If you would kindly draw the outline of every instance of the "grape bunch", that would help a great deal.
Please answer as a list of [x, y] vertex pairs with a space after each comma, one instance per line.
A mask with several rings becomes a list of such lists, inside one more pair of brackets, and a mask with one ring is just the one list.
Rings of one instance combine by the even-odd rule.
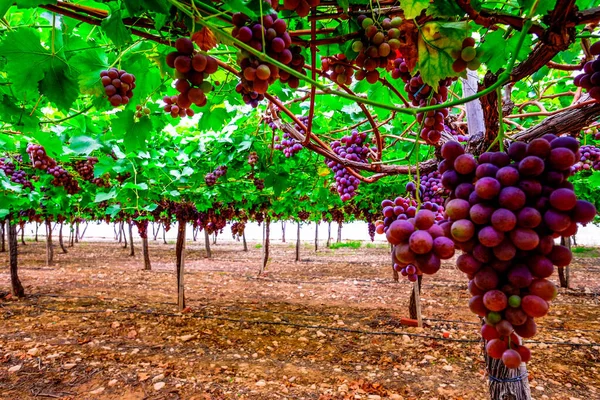
[[135, 116], [139, 119], [150, 114], [151, 112], [151, 110], [147, 107], [143, 107], [143, 106], [139, 104], [137, 105], [136, 106], [136, 111]]
[[372, 242], [373, 242], [375, 237], [376, 231], [376, 227], [375, 223], [371, 222], [369, 222], [368, 225], [368, 233]]
[[341, 85], [351, 85], [354, 72], [354, 68], [350, 62], [349, 62], [344, 54], [338, 54], [328, 57], [321, 57], [321, 63], [323, 72], [333, 81]]
[[285, 10], [295, 11], [300, 17], [306, 17], [310, 13], [310, 9], [319, 5], [321, 0], [284, 0], [283, 6]]
[[456, 129], [450, 125], [444, 124], [445, 131], [449, 133], [453, 136], [454, 136], [454, 139], [460, 143], [465, 143], [469, 141], [469, 136]]
[[[387, 241], [393, 245], [393, 253], [394, 268], [411, 281], [416, 281], [419, 274], [435, 274], [441, 267], [441, 260], [450, 258], [454, 255], [455, 249], [453, 241], [444, 235], [444, 231], [436, 222], [436, 214], [432, 211], [423, 208], [413, 213], [414, 216], [407, 219], [396, 219], [392, 221], [385, 231]], [[386, 207], [390, 207], [387, 203], [391, 201], [387, 200]]]
[[50, 184], [57, 186], [61, 186], [65, 188], [68, 194], [74, 194], [79, 192], [80, 188], [78, 183], [76, 179], [65, 169], [59, 165], [54, 165], [46, 170], [47, 173], [54, 177]]
[[210, 172], [205, 175], [204, 179], [207, 186], [214, 186], [216, 183], [217, 179], [216, 175], [212, 172]]
[[[450, 192], [449, 190], [444, 187], [441, 181], [441, 175], [438, 170], [419, 176], [420, 184], [419, 199], [425, 203], [430, 202], [439, 206], [443, 205]], [[418, 181], [417, 176], [414, 176], [415, 181], [407, 183], [406, 188], [407, 192], [411, 194], [413, 198], [416, 198], [416, 181]]]
[[101, 81], [104, 87], [106, 96], [107, 95], [112, 106], [115, 107], [128, 104], [133, 95], [133, 90], [136, 86], [135, 81], [135, 76], [123, 70], [119, 70], [113, 67], [107, 70], [102, 70], [100, 73]]
[[56, 161], [48, 156], [43, 146], [29, 143], [26, 150], [30, 157], [32, 165], [35, 169], [46, 170], [50, 167], [54, 167], [56, 165]]
[[[331, 147], [336, 154], [341, 158], [358, 162], [367, 163], [369, 151], [369, 144], [365, 143], [366, 137], [366, 133], [360, 133], [356, 130], [353, 130], [351, 135], [345, 136], [339, 141], [335, 141], [331, 143]], [[360, 182], [359, 179], [350, 174], [343, 165], [333, 160], [325, 159], [325, 164], [334, 171], [338, 193], [343, 201], [347, 201], [356, 195], [356, 190]]]
[[164, 110], [170, 113], [173, 118], [192, 116], [196, 113], [190, 108], [192, 104], [202, 108], [207, 102], [206, 94], [212, 91], [213, 87], [211, 83], [206, 80], [209, 76], [217, 71], [218, 67], [217, 60], [210, 56], [196, 52], [193, 42], [187, 38], [178, 38], [175, 43], [176, 51], [169, 53], [166, 57], [166, 62], [169, 67], [176, 69], [176, 74], [177, 79], [174, 84], [175, 88], [179, 93], [179, 95], [173, 96], [165, 96], [162, 101], [165, 103]]
[[[281, 139], [277, 134], [274, 138], [274, 142], [281, 142], [274, 144], [273, 148], [277, 150], [283, 151], [286, 158], [290, 158], [303, 149], [303, 145], [298, 141], [293, 138], [288, 132], [284, 132]], [[305, 125], [309, 124], [308, 123], [308, 116], [301, 116], [297, 118]], [[307, 133], [297, 124], [294, 124], [294, 127], [299, 133], [303, 134]], [[274, 133], [276, 129], [276, 125], [272, 122], [269, 123]]]
[[242, 222], [234, 222], [231, 226], [231, 230], [233, 238], [239, 237], [243, 235], [245, 227], [245, 224]]
[[580, 157], [578, 161], [571, 167], [571, 173], [573, 174], [583, 170], [587, 171], [592, 170], [600, 170], [600, 149], [592, 145], [583, 145], [580, 149]]
[[568, 248], [554, 243], [554, 237], [574, 235], [577, 231], [577, 223], [586, 224], [596, 216], [596, 209], [591, 203], [577, 199], [571, 183], [567, 181], [571, 168], [579, 155], [579, 142], [573, 138], [548, 134], [527, 144], [515, 141], [507, 152], [490, 152], [482, 154], [478, 160], [466, 153], [459, 143], [453, 141], [445, 143], [441, 150], [443, 160], [439, 166], [444, 186], [452, 191], [451, 199], [446, 205], [446, 221], [439, 225], [464, 253], [457, 258], [457, 268], [468, 275], [471, 296], [469, 307], [474, 313], [486, 319], [481, 334], [487, 342], [486, 351], [491, 358], [502, 359], [507, 368], [516, 368], [531, 357], [529, 350], [521, 345], [519, 337], [531, 338], [537, 331], [535, 319], [545, 316], [557, 292], [555, 285], [548, 279], [554, 271], [554, 266], [564, 267], [570, 263], [572, 255]]
[[256, 165], [258, 161], [258, 157], [257, 153], [253, 151], [253, 152], [250, 153], [248, 157], [248, 164], [253, 167], [254, 166]]
[[301, 221], [305, 221], [310, 217], [310, 213], [307, 211], [306, 211], [302, 210], [304, 211], [299, 211], [297, 215], [298, 217]]
[[[297, 46], [291, 47], [292, 41], [287, 29], [287, 24], [285, 20], [278, 18], [277, 13], [261, 16], [260, 22], [253, 21], [246, 15], [242, 13], [234, 13], [233, 20], [234, 27], [232, 34], [235, 38], [257, 50], [265, 53], [270, 57], [297, 70], [303, 70], [304, 58], [300, 53], [301, 49]], [[299, 79], [273, 65], [263, 61], [245, 50], [239, 50], [237, 62], [242, 71], [241, 81], [236, 88], [236, 92], [241, 93], [245, 102], [253, 107], [257, 106], [258, 102], [263, 99], [269, 85], [279, 79], [282, 83], [286, 83], [293, 88], [297, 88], [299, 84]]]
[[467, 68], [471, 70], [477, 70], [481, 64], [477, 57], [478, 57], [478, 53], [475, 47], [475, 39], [468, 37], [463, 40], [461, 50], [454, 50], [451, 54], [455, 60], [452, 65], [453, 70], [458, 73], [465, 71]]
[[[396, 220], [407, 220], [416, 216], [418, 202], [413, 198], [397, 197], [392, 201], [388, 199], [381, 202], [383, 220], [376, 221], [376, 231], [379, 235], [385, 233], [390, 225]], [[434, 213], [436, 222], [443, 220], [444, 207], [426, 200], [421, 207]], [[410, 188], [411, 181], [406, 186]]]
[[[303, 149], [302, 144], [294, 139], [288, 132], [284, 132], [283, 136], [281, 139], [281, 143], [274, 143], [274, 149], [283, 151], [286, 158], [290, 158]], [[281, 138], [279, 136], [275, 136], [274, 140], [278, 142]]]
[[134, 219], [133, 221], [136, 226], [137, 227], [139, 236], [143, 239], [148, 237], [147, 232], [148, 224], [148, 220], [140, 220]]
[[[394, 62], [394, 69], [391, 76], [397, 76], [405, 82], [405, 89], [413, 105], [417, 107], [421, 107], [443, 103], [447, 100], [448, 88], [452, 81], [451, 77], [439, 81], [439, 87], [437, 92], [432, 93], [432, 87], [424, 83], [422, 77], [418, 74], [411, 78], [408, 72], [408, 68], [405, 61], [402, 57], [397, 57]], [[434, 145], [438, 143], [445, 128], [444, 120], [448, 116], [449, 112], [447, 107], [439, 110], [417, 113], [417, 120], [422, 126], [420, 136], [426, 143]]]
[[265, 186], [264, 180], [263, 179], [255, 178], [253, 181], [253, 183], [257, 190], [261, 191], [264, 190]]
[[360, 81], [366, 78], [369, 83], [374, 84], [379, 80], [380, 76], [379, 72], [377, 68], [387, 69], [388, 63], [396, 58], [396, 50], [398, 50], [401, 44], [399, 40], [401, 34], [398, 28], [402, 24], [402, 19], [398, 17], [391, 18], [385, 18], [380, 21], [365, 15], [359, 15], [356, 22], [363, 28], [362, 37], [352, 43], [352, 50], [358, 54], [355, 61], [359, 68], [355, 74], [355, 78]]
[[584, 134], [591, 135], [594, 139], [595, 140], [600, 140], [600, 128], [599, 130], [600, 125], [596, 124], [592, 126], [591, 126], [585, 130]]
[[574, 85], [586, 89], [590, 97], [597, 101], [600, 101], [600, 41], [598, 41], [590, 46], [590, 54], [597, 57], [595, 60], [589, 61], [584, 65], [582, 74], [578, 75], [574, 78]]
[[25, 171], [21, 169], [17, 170], [15, 164], [3, 156], [0, 160], [0, 170], [4, 171], [5, 175], [10, 178], [11, 182], [19, 184], [26, 188], [32, 189], [33, 187], [32, 183], [29, 180]]
[[94, 165], [98, 162], [98, 158], [94, 157], [88, 157], [84, 160], [78, 160], [74, 163], [74, 167], [82, 179], [88, 181], [92, 181], [94, 178]]
[[205, 183], [209, 186], [214, 186], [216, 183], [218, 178], [225, 175], [227, 171], [227, 167], [225, 166], [219, 166], [213, 171], [205, 175]]

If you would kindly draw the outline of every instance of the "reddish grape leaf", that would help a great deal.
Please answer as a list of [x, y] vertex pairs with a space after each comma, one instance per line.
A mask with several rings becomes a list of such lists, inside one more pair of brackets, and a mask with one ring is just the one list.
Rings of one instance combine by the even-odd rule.
[[214, 34], [208, 28], [204, 27], [199, 31], [195, 32], [192, 37], [192, 39], [203, 51], [207, 51], [213, 48], [217, 45], [217, 40]]
[[412, 73], [417, 64], [419, 55], [418, 52], [418, 29], [412, 20], [404, 20], [398, 29], [399, 29], [401, 33], [399, 39], [401, 43], [399, 50], [409, 69]]

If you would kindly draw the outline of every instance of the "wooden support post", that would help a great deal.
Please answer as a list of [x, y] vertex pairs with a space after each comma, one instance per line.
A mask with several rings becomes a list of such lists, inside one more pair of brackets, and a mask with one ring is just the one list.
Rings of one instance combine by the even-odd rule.
[[417, 281], [413, 283], [413, 289], [415, 298], [416, 314], [416, 318], [418, 322], [418, 327], [422, 327], [421, 303], [420, 294], [420, 279], [417, 280]]
[[391, 253], [391, 262], [393, 274], [393, 279], [395, 282], [399, 282], [399, 275], [398, 271], [394, 268], [395, 263], [394, 260], [394, 256], [393, 251], [394, 253], [394, 247], [391, 243], [390, 245]]
[[184, 268], [186, 232], [186, 225], [185, 221], [178, 221], [178, 229], [176, 247], [176, 269], [177, 281], [178, 303], [178, 307], [180, 311], [186, 307], [185, 302], [184, 279]]
[[243, 248], [243, 249], [246, 253], [248, 250], [245, 234], [245, 228], [242, 234]]
[[49, 219], [46, 219], [45, 223], [46, 229], [46, 256], [47, 266], [51, 266], [53, 262], [53, 258], [54, 252], [52, 240], [52, 228], [51, 223]]
[[296, 245], [295, 260], [296, 262], [300, 261], [300, 237], [301, 225], [300, 221], [298, 221], [297, 226], [297, 236]]
[[[570, 284], [570, 265], [563, 267], [558, 267], [558, 271], [560, 287], [565, 288], [569, 288]], [[566, 246], [571, 251], [571, 237], [561, 237], [561, 245]]]
[[64, 245], [63, 240], [63, 222], [60, 222], [59, 233], [59, 244], [61, 248], [63, 253], [68, 253], [68, 252]]
[[132, 227], [133, 223], [132, 221], [129, 221], [128, 224], [129, 237], [130, 245], [130, 256], [135, 256], [135, 252], [133, 239], [133, 235], [132, 231], [133, 231]]
[[149, 255], [149, 248], [147, 235], [144, 235], [144, 237], [142, 237], [142, 250], [144, 261], [144, 270], [151, 270], [151, 263]]
[[329, 248], [331, 243], [331, 226], [332, 222], [330, 221], [328, 221], [328, 235], [326, 243], [326, 247]]
[[21, 241], [21, 243], [24, 247], [26, 244], [26, 243], [24, 239], [25, 223], [26, 222], [21, 222], [20, 225]]
[[341, 243], [342, 241], [342, 224], [341, 221], [338, 225], [337, 238], [337, 243]]
[[263, 233], [263, 258], [259, 272], [259, 276], [265, 271], [268, 263], [269, 256], [270, 234], [270, 223], [271, 221], [268, 215], [264, 222]]
[[11, 292], [13, 296], [18, 297], [25, 297], [24, 289], [22, 285], [18, 276], [18, 253], [17, 242], [18, 242], [16, 225], [10, 224], [10, 220], [7, 219], [6, 224], [7, 224], [8, 238], [9, 257], [9, 261], [11, 281]]
[[5, 231], [5, 225], [3, 221], [0, 225], [0, 252], [5, 252], [6, 250]]
[[315, 248], [315, 252], [319, 251], [318, 250], [318, 235], [319, 221], [316, 221], [315, 224], [315, 243], [314, 241]]
[[205, 240], [206, 258], [212, 258], [212, 256], [210, 244], [210, 237], [205, 227], [204, 230]]

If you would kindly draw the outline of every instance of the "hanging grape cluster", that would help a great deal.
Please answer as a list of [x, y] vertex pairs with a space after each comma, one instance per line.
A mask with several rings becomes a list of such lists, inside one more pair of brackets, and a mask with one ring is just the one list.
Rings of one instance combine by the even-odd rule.
[[196, 51], [194, 47], [194, 43], [188, 38], [178, 38], [175, 43], [176, 51], [169, 53], [166, 58], [166, 62], [169, 67], [176, 69], [176, 75], [175, 88], [179, 93], [179, 95], [173, 96], [165, 96], [162, 101], [165, 103], [164, 110], [170, 113], [173, 118], [192, 116], [196, 113], [190, 108], [192, 104], [202, 108], [207, 102], [206, 94], [212, 91], [213, 87], [211, 83], [206, 80], [209, 76], [217, 71], [218, 67], [217, 60], [210, 56], [202, 54]]
[[470, 278], [469, 289], [472, 296], [468, 306], [474, 313], [486, 319], [481, 333], [487, 341], [486, 351], [490, 357], [502, 360], [508, 368], [517, 368], [522, 361], [527, 362], [530, 356], [529, 350], [520, 344], [518, 336], [529, 338], [536, 334], [536, 319], [545, 316], [557, 292], [554, 284], [547, 279], [554, 272], [554, 265], [562, 267], [570, 263], [572, 255], [569, 249], [554, 243], [554, 237], [575, 235], [578, 223], [586, 224], [594, 218], [597, 210], [591, 203], [577, 199], [571, 183], [567, 181], [571, 168], [579, 155], [579, 144], [576, 139], [548, 134], [527, 144], [517, 142], [511, 145], [507, 152], [484, 152], [477, 161], [456, 142], [447, 142], [442, 148], [443, 161], [439, 167], [444, 185], [452, 191], [452, 199], [446, 205], [447, 221], [439, 225], [464, 253], [457, 260], [457, 267]]
[[600, 41], [598, 41], [591, 46], [590, 47], [590, 54], [597, 57], [595, 58], [597, 59], [589, 61], [584, 65], [582, 74], [578, 75], [574, 78], [574, 85], [586, 89], [591, 98], [597, 101], [600, 101]]
[[[10, 181], [14, 183], [19, 184], [26, 188], [32, 189], [34, 187], [29, 179], [28, 180], [27, 174], [24, 170], [20, 169], [17, 170], [15, 163], [10, 161], [5, 157], [0, 157], [0, 170], [4, 171], [5, 175], [10, 178]], [[13, 159], [13, 162], [18, 160]]]
[[48, 156], [43, 146], [29, 143], [26, 150], [30, 157], [32, 165], [35, 169], [45, 170], [56, 165], [56, 161]]
[[79, 192], [80, 188], [78, 183], [76, 179], [65, 169], [59, 165], [55, 165], [49, 168], [45, 171], [50, 175], [53, 176], [53, 180], [50, 182], [55, 186], [60, 186], [64, 187], [68, 194], [74, 194]]
[[[366, 133], [360, 133], [354, 129], [350, 135], [344, 136], [341, 140], [332, 142], [330, 145], [333, 150], [340, 158], [363, 163], [367, 163], [367, 159], [369, 154], [369, 144], [365, 143], [366, 137]], [[347, 201], [356, 195], [356, 190], [360, 182], [359, 179], [350, 174], [346, 168], [341, 164], [333, 160], [325, 159], [326, 164], [334, 173], [338, 193], [343, 201]]]
[[231, 226], [231, 230], [233, 238], [240, 237], [243, 235], [245, 229], [245, 225], [243, 222], [239, 222], [235, 221]]
[[299, 211], [297, 215], [300, 221], [305, 221], [310, 217], [310, 213], [307, 211], [302, 210], [304, 211]]
[[600, 149], [592, 145], [583, 145], [580, 149], [580, 157], [578, 161], [571, 167], [571, 173], [576, 173], [580, 171], [600, 170]]
[[300, 17], [305, 17], [309, 14], [312, 7], [316, 7], [320, 4], [320, 0], [284, 0], [283, 5], [285, 10], [295, 11]]
[[[282, 151], [286, 157], [286, 158], [290, 158], [303, 149], [303, 145], [297, 140], [292, 137], [290, 133], [284, 132], [282, 138], [278, 135], [274, 136], [274, 141], [280, 143], [275, 143], [273, 147], [274, 149]], [[297, 117], [304, 125], [308, 124], [308, 116], [301, 116]], [[305, 130], [295, 123], [294, 127], [298, 132], [302, 134], [306, 134]], [[276, 129], [276, 125], [271, 121], [269, 124], [275, 134]]]
[[[242, 13], [234, 13], [233, 20], [234, 27], [232, 34], [235, 38], [257, 50], [265, 53], [270, 57], [305, 74], [303, 69], [305, 60], [301, 53], [301, 48], [297, 46], [291, 46], [292, 40], [287, 30], [287, 24], [285, 20], [278, 18], [277, 13], [261, 16], [260, 22], [253, 21], [246, 15]], [[264, 97], [269, 85], [278, 80], [287, 84], [292, 88], [297, 88], [299, 84], [299, 79], [271, 64], [263, 61], [245, 50], [239, 50], [237, 62], [242, 71], [241, 82], [236, 86], [236, 91], [241, 94], [245, 102], [255, 108]]]
[[261, 191], [264, 190], [265, 186], [264, 180], [263, 179], [255, 178], [253, 179], [253, 183], [257, 190]]
[[[405, 82], [405, 89], [412, 104], [417, 107], [424, 107], [443, 103], [447, 100], [448, 92], [448, 87], [452, 83], [452, 79], [448, 78], [440, 80], [437, 92], [433, 92], [432, 87], [424, 83], [420, 74], [418, 73], [413, 77], [410, 76], [405, 60], [400, 56], [394, 60], [394, 69], [391, 74], [400, 78]], [[438, 143], [445, 129], [444, 119], [448, 116], [449, 112], [447, 107], [439, 110], [417, 113], [417, 120], [422, 126], [420, 136], [426, 143], [434, 145]]]
[[429, 202], [433, 203], [440, 207], [443, 205], [450, 192], [443, 185], [441, 181], [441, 175], [438, 170], [418, 176], [414, 176], [414, 182], [408, 182], [406, 186], [407, 192], [411, 194], [414, 200], [416, 197], [416, 182], [420, 182], [419, 198], [425, 205]]
[[253, 151], [252, 153], [251, 151], [248, 157], [248, 164], [253, 167], [257, 164], [258, 160], [258, 156], [256, 152]]
[[[422, 274], [434, 274], [441, 268], [441, 260], [449, 259], [454, 255], [455, 249], [453, 241], [444, 235], [444, 231], [436, 222], [436, 213], [423, 208], [415, 212], [413, 217], [406, 219], [399, 218], [393, 219], [395, 215], [392, 207], [392, 221], [385, 231], [386, 238], [393, 246], [393, 253], [394, 269], [398, 270], [411, 281], [416, 281], [418, 276]], [[392, 203], [388, 199], [384, 207], [391, 207], [387, 202]]]
[[227, 171], [227, 166], [222, 165], [218, 167], [212, 172], [206, 174], [204, 180], [205, 178], [205, 183], [209, 186], [214, 186], [216, 183], [218, 178], [225, 175]]
[[147, 107], [143, 107], [143, 106], [139, 104], [137, 105], [136, 106], [136, 111], [135, 115], [138, 119], [143, 117], [144, 116], [148, 116], [151, 112], [151, 110]]
[[[416, 216], [418, 202], [413, 198], [397, 197], [392, 201], [388, 199], [381, 202], [383, 220], [378, 220], [375, 227], [377, 234], [384, 234], [393, 221], [398, 220], [407, 220]], [[422, 208], [430, 211], [434, 213], [436, 222], [443, 220], [444, 207], [435, 203], [429, 201], [422, 203]], [[407, 191], [410, 189], [411, 181], [407, 185]]]
[[375, 223], [371, 222], [369, 222], [368, 225], [368, 233], [370, 238], [372, 242], [374, 242], [376, 231], [376, 227]]
[[453, 51], [452, 54], [455, 60], [452, 65], [453, 70], [458, 73], [465, 71], [467, 68], [471, 70], [477, 70], [481, 64], [477, 57], [478, 57], [478, 53], [475, 47], [475, 39], [468, 37], [463, 40], [462, 45], [460, 50]]
[[360, 81], [365, 79], [372, 84], [376, 83], [380, 79], [380, 74], [377, 68], [387, 69], [388, 63], [396, 58], [396, 50], [398, 50], [401, 44], [399, 39], [401, 34], [398, 28], [402, 24], [402, 19], [398, 17], [391, 18], [383, 18], [380, 23], [379, 18], [374, 19], [366, 15], [361, 15], [357, 18], [357, 22], [363, 29], [361, 38], [352, 42], [352, 50], [358, 54], [355, 60], [356, 64], [359, 68], [355, 74], [355, 78]]
[[332, 56], [320, 58], [323, 72], [333, 81], [341, 85], [349, 85], [353, 82], [354, 68], [344, 54], [338, 54]]
[[133, 95], [133, 90], [136, 86], [135, 81], [135, 76], [123, 70], [119, 70], [113, 67], [107, 70], [102, 70], [100, 73], [101, 81], [105, 89], [105, 93], [108, 97], [109, 101], [113, 107], [116, 107], [128, 104]]
[[74, 167], [80, 177], [84, 180], [92, 183], [99, 187], [110, 187], [110, 183], [109, 178], [107, 173], [103, 177], [94, 178], [94, 165], [99, 161], [97, 157], [88, 157], [84, 160], [78, 160], [74, 163]]

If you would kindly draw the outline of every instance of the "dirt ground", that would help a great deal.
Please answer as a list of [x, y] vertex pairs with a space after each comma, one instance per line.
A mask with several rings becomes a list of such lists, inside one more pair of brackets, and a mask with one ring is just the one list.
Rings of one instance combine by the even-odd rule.
[[[256, 278], [262, 250], [249, 243], [250, 252], [243, 252], [240, 242], [219, 242], [213, 249], [213, 259], [207, 259], [199, 242], [188, 242], [185, 282], [189, 311], [177, 313], [174, 269], [175, 245], [151, 241], [152, 271], [143, 271], [139, 251], [134, 258], [116, 242], [81, 242], [64, 255], [57, 249], [54, 266], [46, 267], [44, 243], [29, 242], [20, 249], [20, 274], [28, 296], [23, 300], [0, 300], [0, 399], [372, 399], [486, 399], [486, 379], [476, 317], [468, 311], [465, 278], [448, 262], [436, 276], [424, 278], [422, 300], [425, 329], [400, 326], [399, 319], [408, 316], [409, 282], [393, 283], [386, 246], [314, 250], [308, 243], [302, 247], [302, 262], [294, 262], [294, 244], [275, 243], [272, 247], [272, 258], [266, 275]], [[576, 257], [572, 267], [572, 291], [561, 291], [530, 346], [534, 355], [528, 367], [533, 399], [600, 399], [600, 268], [597, 257]], [[7, 253], [0, 253], [0, 292], [8, 291]]]

